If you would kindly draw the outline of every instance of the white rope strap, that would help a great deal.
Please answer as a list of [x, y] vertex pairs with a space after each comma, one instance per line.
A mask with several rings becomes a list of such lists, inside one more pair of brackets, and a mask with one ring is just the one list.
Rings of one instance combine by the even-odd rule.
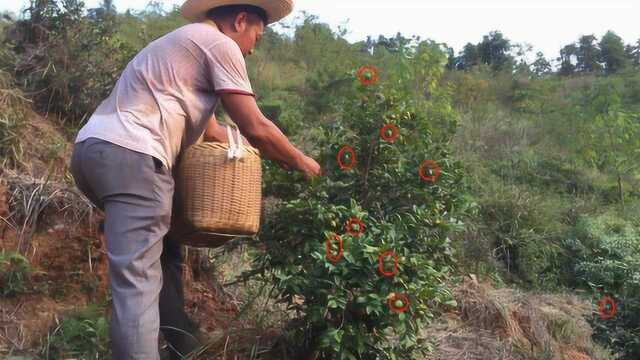
[[241, 159], [244, 155], [244, 150], [240, 131], [238, 127], [236, 127], [237, 139], [238, 140], [234, 141], [231, 130], [231, 126], [227, 125], [226, 124], [227, 136], [229, 144], [229, 148], [227, 152], [227, 156], [228, 160], [236, 159], [237, 160]]

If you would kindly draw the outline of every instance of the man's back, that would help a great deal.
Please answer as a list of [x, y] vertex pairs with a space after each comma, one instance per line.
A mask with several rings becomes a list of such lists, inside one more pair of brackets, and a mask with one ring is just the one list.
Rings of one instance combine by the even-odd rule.
[[154, 41], [138, 53], [126, 67], [108, 98], [104, 100], [78, 135], [76, 142], [80, 142], [90, 137], [96, 137], [133, 150], [153, 156], [161, 160], [168, 169], [172, 167], [180, 150], [194, 143], [203, 132], [217, 105], [218, 99], [216, 92], [231, 91], [253, 94], [246, 70], [243, 56], [236, 43], [218, 30], [215, 26], [203, 23], [194, 23], [182, 27]]

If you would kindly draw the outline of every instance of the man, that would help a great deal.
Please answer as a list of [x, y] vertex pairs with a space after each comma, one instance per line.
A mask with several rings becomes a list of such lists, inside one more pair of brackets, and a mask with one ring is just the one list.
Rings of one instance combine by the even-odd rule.
[[77, 185], [97, 206], [105, 211], [105, 230], [112, 298], [111, 345], [114, 359], [159, 359], [158, 335], [162, 324], [163, 333], [176, 352], [184, 354], [195, 347], [187, 335], [193, 328], [184, 314], [180, 273], [180, 245], [164, 238], [169, 229], [174, 189], [172, 170], [180, 152], [193, 143], [204, 133], [206, 140], [226, 141], [226, 130], [216, 123], [213, 113], [219, 99], [247, 141], [260, 150], [263, 157], [276, 162], [283, 168], [299, 170], [309, 179], [321, 174], [319, 164], [294, 147], [274, 124], [263, 116], [257, 106], [245, 67], [244, 56], [251, 54], [266, 25], [279, 20], [293, 11], [292, 0], [187, 0], [182, 7], [182, 15], [192, 22], [154, 41], [138, 53], [125, 69], [108, 98], [103, 101], [77, 136], [72, 159], [71, 170]]

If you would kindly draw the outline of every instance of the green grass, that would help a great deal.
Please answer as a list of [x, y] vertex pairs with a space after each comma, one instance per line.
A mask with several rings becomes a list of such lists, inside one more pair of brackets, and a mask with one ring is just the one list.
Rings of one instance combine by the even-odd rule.
[[98, 359], [106, 358], [109, 354], [108, 345], [108, 336], [109, 330], [108, 321], [105, 315], [104, 308], [96, 304], [90, 304], [87, 307], [67, 313], [63, 317], [48, 333], [40, 351], [40, 355], [47, 359], [54, 358]]
[[7, 297], [16, 296], [25, 293], [29, 290], [29, 278], [32, 271], [31, 266], [28, 259], [18, 253], [12, 252], [6, 252], [3, 250], [0, 254], [0, 295]]

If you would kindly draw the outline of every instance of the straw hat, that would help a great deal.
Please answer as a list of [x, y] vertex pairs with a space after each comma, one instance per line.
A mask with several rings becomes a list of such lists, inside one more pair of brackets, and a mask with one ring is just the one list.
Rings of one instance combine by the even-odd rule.
[[264, 9], [267, 14], [268, 24], [276, 22], [288, 15], [293, 11], [293, 0], [188, 0], [182, 5], [181, 12], [182, 16], [191, 22], [203, 21], [208, 10], [217, 7], [229, 5], [252, 5]]

